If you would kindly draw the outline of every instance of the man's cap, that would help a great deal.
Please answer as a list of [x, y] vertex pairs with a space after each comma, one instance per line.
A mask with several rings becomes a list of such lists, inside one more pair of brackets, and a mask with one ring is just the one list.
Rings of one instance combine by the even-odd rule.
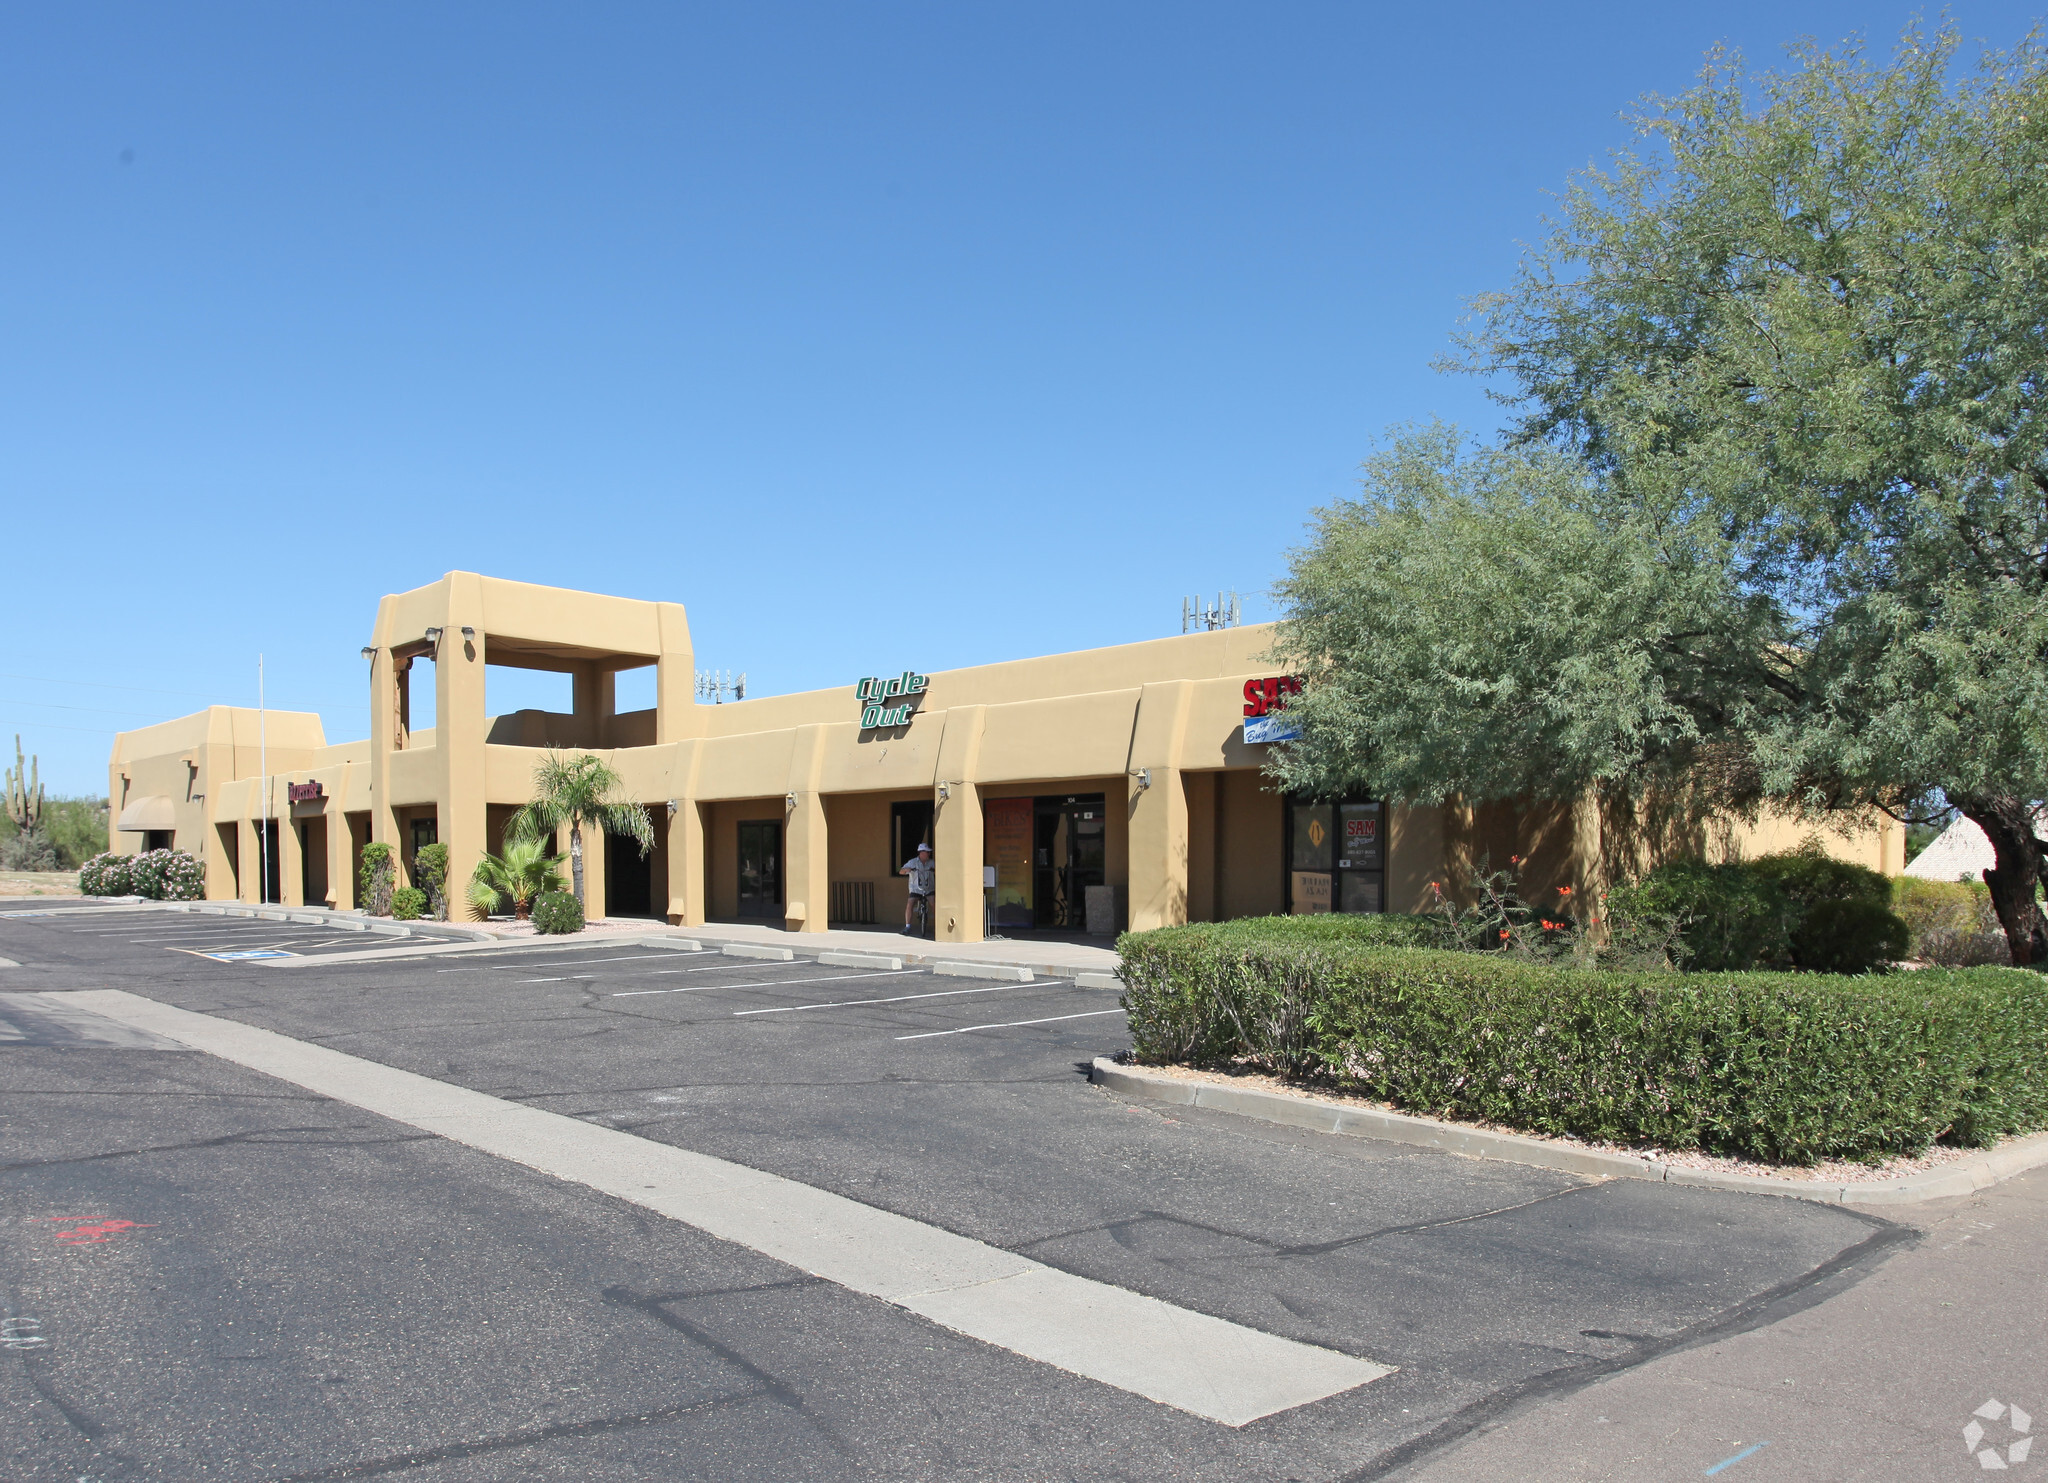
[[918, 852], [923, 853], [930, 853], [933, 847], [927, 842], [920, 842], [917, 847]]

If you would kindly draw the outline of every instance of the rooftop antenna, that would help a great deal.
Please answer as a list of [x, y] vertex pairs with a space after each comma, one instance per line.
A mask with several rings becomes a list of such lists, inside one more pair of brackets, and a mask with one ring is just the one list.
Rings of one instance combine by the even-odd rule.
[[746, 675], [743, 671], [736, 677], [728, 670], [722, 671], [714, 669], [696, 671], [696, 695], [701, 700], [707, 700], [714, 704], [722, 704], [729, 698], [736, 701], [746, 699]]
[[1241, 597], [1233, 590], [1226, 593], [1219, 592], [1213, 603], [1200, 596], [1183, 598], [1181, 633], [1211, 631], [1238, 626], [1242, 623]]

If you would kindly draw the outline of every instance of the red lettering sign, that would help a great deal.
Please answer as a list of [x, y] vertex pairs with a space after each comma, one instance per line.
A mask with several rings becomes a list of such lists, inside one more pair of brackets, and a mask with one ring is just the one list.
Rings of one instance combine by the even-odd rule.
[[324, 797], [324, 789], [322, 784], [316, 781], [302, 784], [294, 783], [288, 784], [287, 790], [289, 802], [296, 803], [316, 801]]
[[1299, 679], [1291, 676], [1276, 676], [1246, 680], [1243, 690], [1245, 702], [1243, 713], [1246, 718], [1262, 717], [1285, 709], [1287, 697], [1302, 693], [1303, 685]]

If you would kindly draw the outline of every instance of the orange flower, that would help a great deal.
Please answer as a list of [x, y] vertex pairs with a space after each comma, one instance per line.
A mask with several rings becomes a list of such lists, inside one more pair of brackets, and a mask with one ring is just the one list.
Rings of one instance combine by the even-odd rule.
[[1573, 890], [1568, 886], [1562, 886], [1557, 889], [1559, 894], [1563, 896], [1570, 896]]
[[1511, 865], [1520, 865], [1522, 858], [1518, 855], [1511, 855], [1510, 859]]
[[1498, 936], [1503, 940], [1509, 938], [1511, 932], [1507, 929], [1501, 929]]
[[1549, 931], [1560, 930], [1561, 924], [1546, 919], [1541, 922], [1544, 929]]

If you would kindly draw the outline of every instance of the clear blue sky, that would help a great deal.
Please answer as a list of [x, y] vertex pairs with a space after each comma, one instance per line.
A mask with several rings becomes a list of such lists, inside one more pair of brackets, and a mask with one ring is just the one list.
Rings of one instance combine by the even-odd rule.
[[[332, 741], [367, 731], [364, 661], [376, 598], [458, 569], [688, 604], [700, 664], [746, 670], [762, 694], [1176, 633], [1181, 595], [1235, 586], [1255, 617], [1312, 507], [1348, 491], [1355, 466], [1390, 424], [1434, 414], [1492, 427], [1479, 386], [1430, 372], [1468, 295], [1504, 285], [1553, 188], [1627, 136], [1617, 113], [1643, 91], [1682, 89], [1716, 40], [1775, 65], [1785, 40], [1865, 30], [1887, 47], [1908, 8], [1824, 3], [1347, 5], [1040, 4], [1021, 5], [14, 5], [0, 24], [0, 504], [6, 565], [0, 735], [20, 731], [55, 791], [101, 792], [111, 732], [215, 702], [253, 703], [260, 650], [272, 706], [321, 711]], [[1964, 33], [2009, 45], [2044, 5], [1959, 2]]]

